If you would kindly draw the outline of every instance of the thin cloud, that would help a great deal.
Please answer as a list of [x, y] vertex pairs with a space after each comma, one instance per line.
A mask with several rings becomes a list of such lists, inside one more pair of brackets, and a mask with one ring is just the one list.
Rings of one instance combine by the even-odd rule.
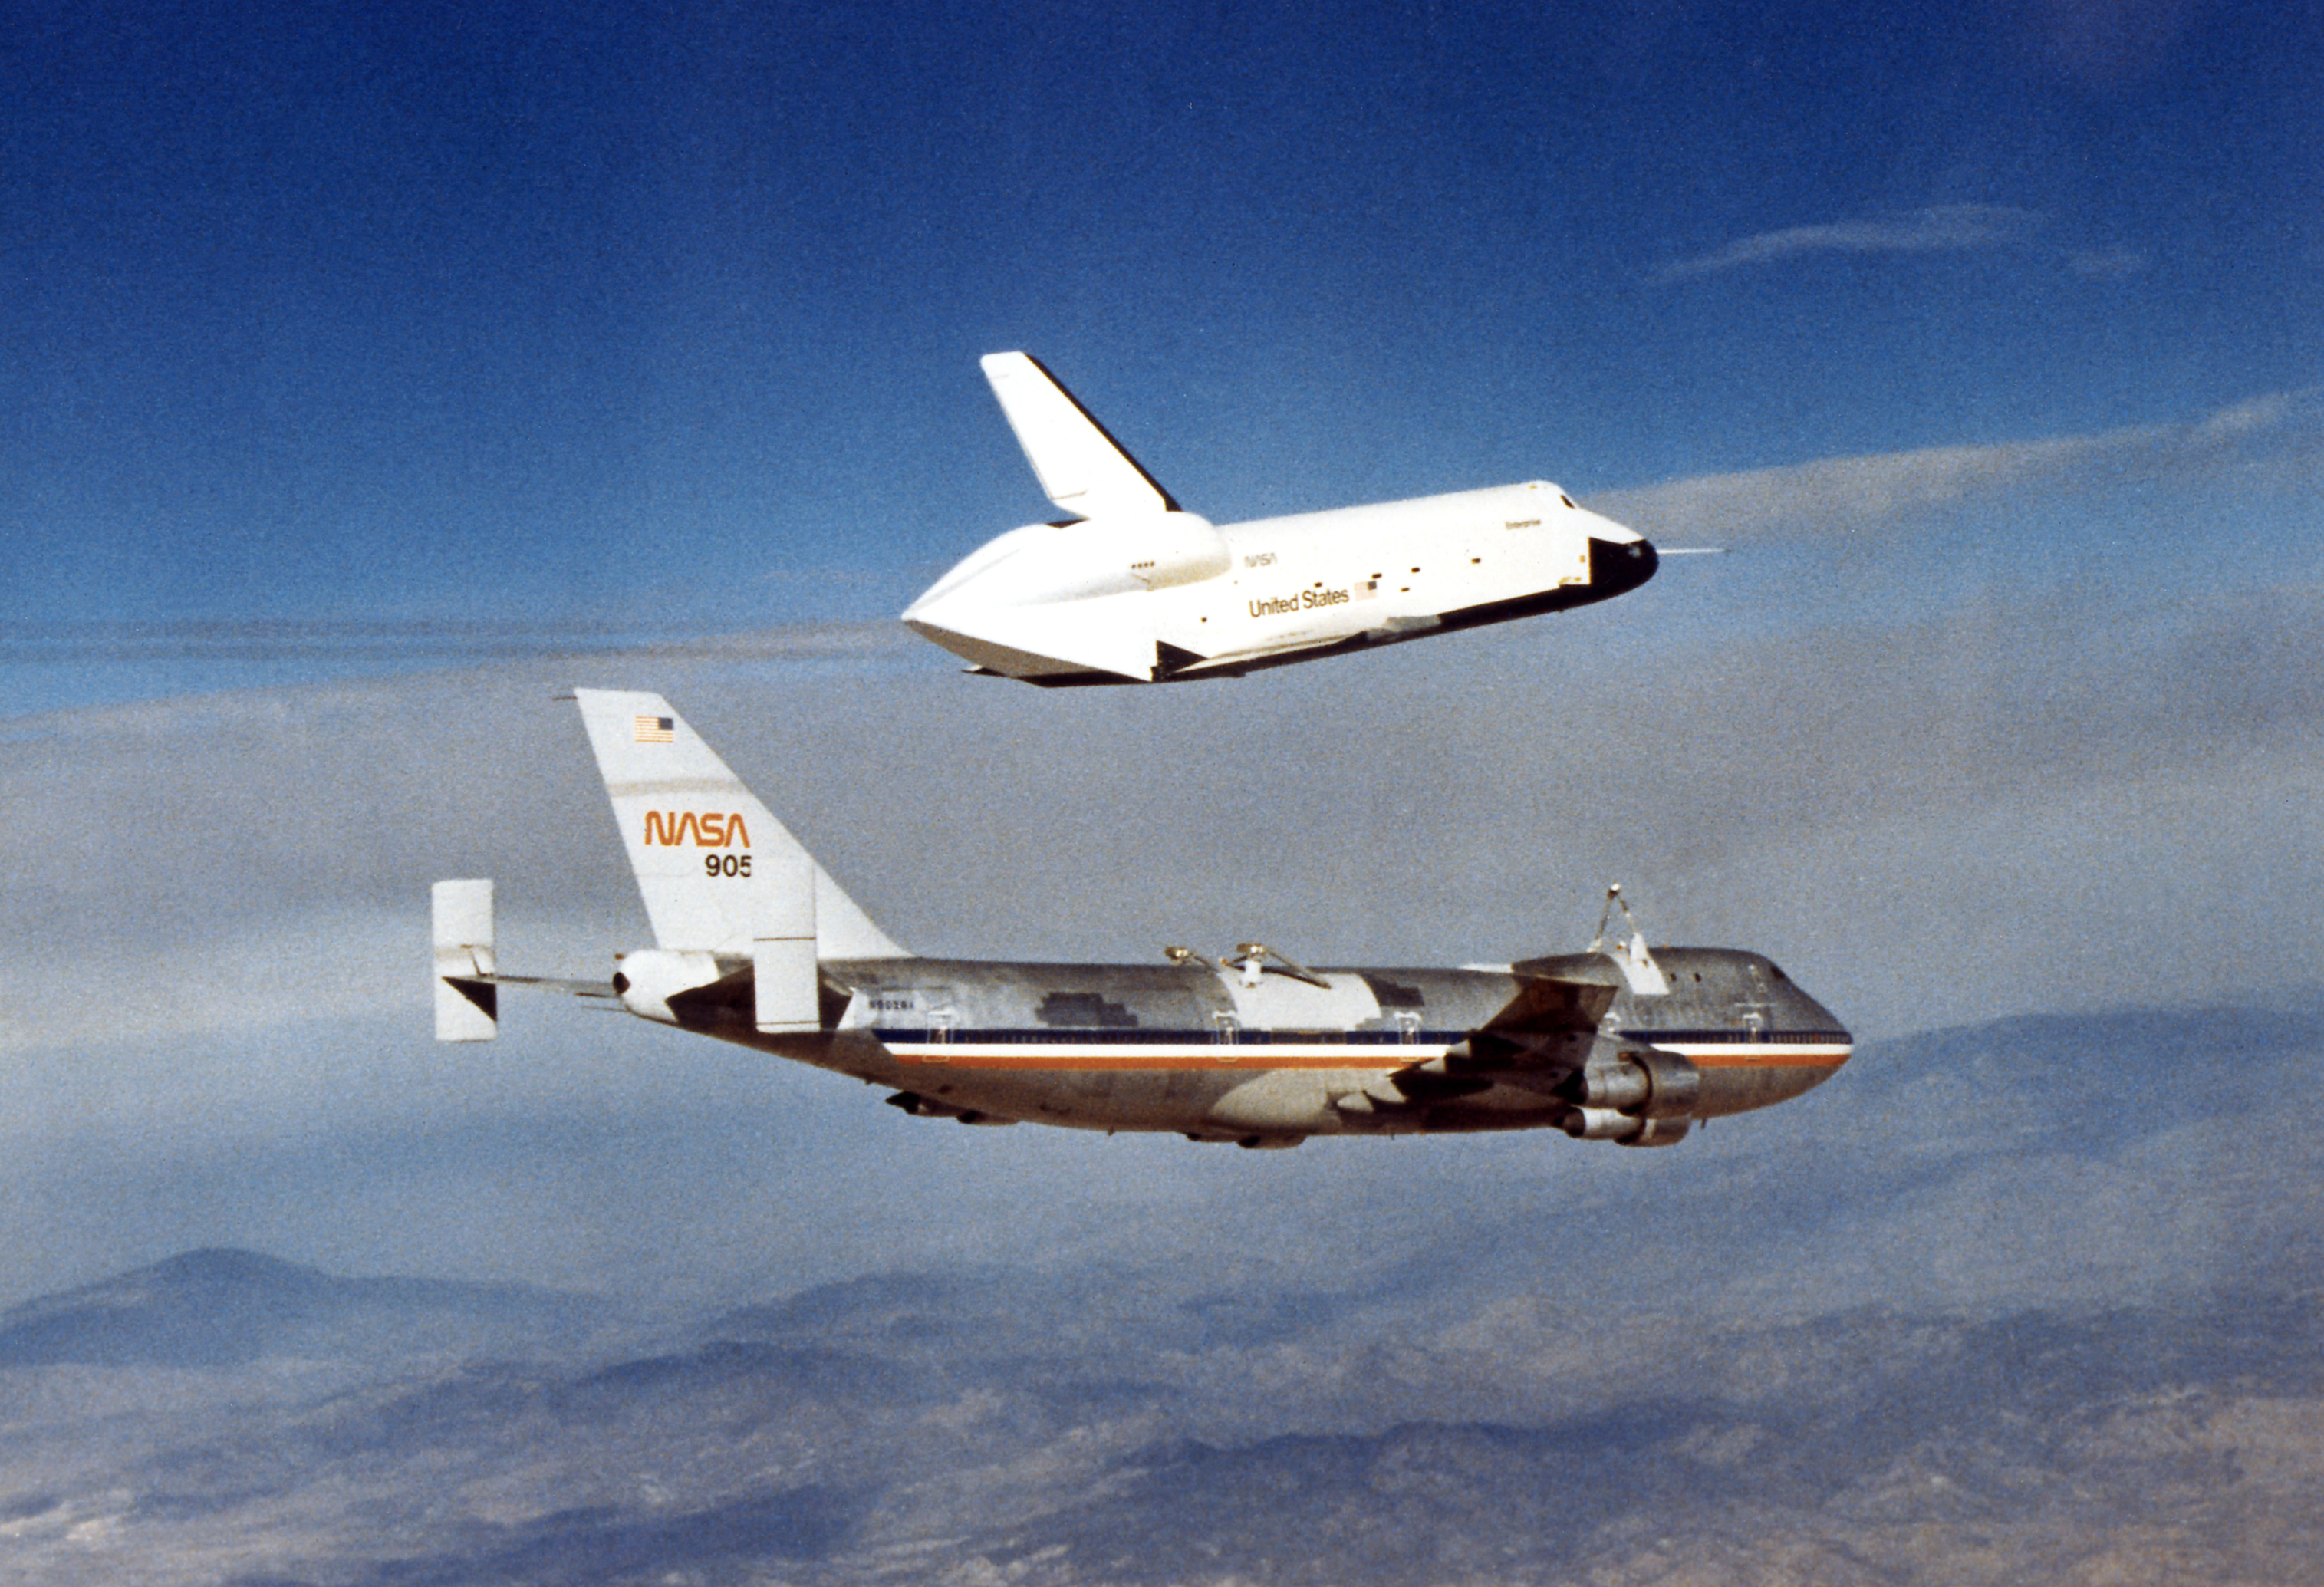
[[1898, 217], [1838, 222], [1787, 228], [1747, 237], [1710, 253], [1665, 266], [1657, 279], [1674, 281], [1814, 253], [1920, 253], [1997, 246], [2028, 241], [2044, 222], [2038, 213], [2005, 206], [1950, 205], [1930, 207]]
[[2252, 398], [2189, 422], [2137, 427], [2038, 441], [1928, 448], [1819, 460], [1803, 465], [1703, 476], [1593, 495], [1591, 505], [1656, 538], [1710, 537], [1723, 541], [1768, 534], [1858, 536], [1909, 522], [1930, 511], [2046, 489], [2069, 489], [2135, 476], [2198, 481], [2232, 471], [2265, 471], [2313, 481], [2324, 467], [2324, 393], [2310, 389]]
[[[924, 952], [1145, 961], [1174, 937], [1296, 942], [1323, 962], [1426, 963], [1503, 955], [1540, 944], [1609, 876], [1652, 886], [1659, 932], [1775, 947], [1876, 1028], [2043, 1005], [2020, 976], [1850, 980], [1858, 955], [1821, 938], [1830, 896], [1918, 910], [1913, 941], [1971, 944], [1990, 907], [1966, 881], [2018, 863], [2078, 865], [2083, 904], [2060, 915], [2061, 942], [2129, 941], [2156, 877], [2130, 862], [2205, 850], [2209, 876], [2174, 909], [2264, 940], [2284, 900], [2254, 911], [2255, 888], [2312, 885], [2311, 749], [2324, 702], [2308, 668], [2324, 616], [2312, 593], [2231, 600], [1976, 606], [1904, 630], [1863, 623], [1659, 653], [1643, 675], [1586, 623], [1545, 628], [1521, 645], [1450, 647], [1242, 688], [1086, 701], [943, 678], [868, 678], [843, 692], [710, 662], [610, 670], [670, 693], [877, 919]], [[173, 1026], [223, 1037], [317, 1018], [406, 1019], [423, 1042], [426, 887], [444, 874], [501, 878], [508, 964], [558, 974], [595, 972], [646, 929], [578, 727], [546, 667], [195, 702], [88, 714], [19, 752], [9, 772], [14, 959], [0, 975], [0, 1049], [62, 1052], [161, 1038]], [[1296, 874], [1258, 887], [1240, 863], [1189, 863], [1258, 810], [1301, 837]], [[1585, 677], [1642, 681], [1568, 693], [1554, 711], [1558, 753], [1508, 728], [1510, 703]], [[1385, 752], [1421, 755], [1465, 744], [1462, 773], [1379, 789], [1366, 780]], [[2078, 995], [2126, 997], [2142, 983], [2127, 965], [2074, 983]], [[1273, 757], [1247, 754], [1253, 710], [1271, 712]], [[2281, 968], [2273, 947], [2218, 972]], [[2076, 846], [2061, 835], [2115, 802]]]
[[2150, 267], [2152, 261], [2148, 254], [2137, 249], [2117, 246], [2112, 248], [2071, 252], [2067, 256], [2068, 268], [2087, 280], [2099, 281], [2121, 280], [2142, 272]]
[[0, 666], [300, 661], [447, 665], [470, 662], [612, 655], [786, 659], [814, 655], [855, 655], [900, 648], [903, 632], [891, 623], [828, 623], [718, 635], [655, 635], [631, 623], [484, 622], [421, 618], [398, 621], [263, 619], [68, 622], [13, 624], [0, 638]]

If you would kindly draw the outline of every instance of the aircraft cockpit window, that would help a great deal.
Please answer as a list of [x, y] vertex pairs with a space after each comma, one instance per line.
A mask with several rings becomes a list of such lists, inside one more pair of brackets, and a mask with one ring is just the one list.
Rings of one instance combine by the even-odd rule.
[[1563, 505], [1570, 510], [1579, 510], [1575, 503], [1569, 497], [1561, 493], [1560, 499]]
[[1779, 982], [1787, 982], [1788, 978], [1781, 969], [1771, 961], [1766, 964], [1767, 971], [1774, 980]]

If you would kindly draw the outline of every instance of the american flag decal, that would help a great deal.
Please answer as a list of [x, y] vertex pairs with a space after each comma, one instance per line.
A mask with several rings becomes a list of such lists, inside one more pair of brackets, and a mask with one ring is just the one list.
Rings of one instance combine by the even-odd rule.
[[1363, 601], [1377, 598], [1379, 579], [1374, 578], [1356, 582], [1350, 595], [1351, 601]]
[[639, 743], [674, 743], [675, 718], [647, 715], [638, 715], [633, 718], [633, 742]]

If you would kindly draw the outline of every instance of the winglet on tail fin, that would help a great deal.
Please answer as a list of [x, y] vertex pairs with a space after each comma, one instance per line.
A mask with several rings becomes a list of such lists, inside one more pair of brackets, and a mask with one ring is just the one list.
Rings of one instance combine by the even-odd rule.
[[875, 958], [908, 956], [862, 913], [720, 759], [657, 693], [577, 689], [575, 693], [659, 946], [752, 958], [761, 969], [759, 1021], [762, 1029], [814, 1028], [816, 958]]
[[433, 949], [436, 1039], [446, 1043], [493, 1040], [497, 1032], [497, 988], [489, 979], [495, 972], [493, 940], [493, 882], [488, 879], [438, 881], [431, 889], [431, 934]]
[[980, 364], [1045, 492], [1058, 507], [1084, 518], [1176, 512], [1179, 505], [1045, 367], [1024, 352], [1005, 352], [984, 355]]

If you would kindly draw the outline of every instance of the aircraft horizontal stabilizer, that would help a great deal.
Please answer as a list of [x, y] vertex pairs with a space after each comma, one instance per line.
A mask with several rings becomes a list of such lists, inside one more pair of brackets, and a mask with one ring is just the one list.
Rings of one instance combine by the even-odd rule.
[[493, 881], [484, 879], [438, 881], [431, 889], [431, 928], [437, 1040], [447, 1042], [489, 1041], [497, 1036], [497, 992], [504, 985], [555, 992], [618, 1005], [620, 994], [611, 983], [500, 973], [494, 965]]
[[474, 978], [477, 983], [495, 988], [514, 987], [619, 1004], [620, 993], [610, 982], [580, 979], [496, 973], [490, 976]]

